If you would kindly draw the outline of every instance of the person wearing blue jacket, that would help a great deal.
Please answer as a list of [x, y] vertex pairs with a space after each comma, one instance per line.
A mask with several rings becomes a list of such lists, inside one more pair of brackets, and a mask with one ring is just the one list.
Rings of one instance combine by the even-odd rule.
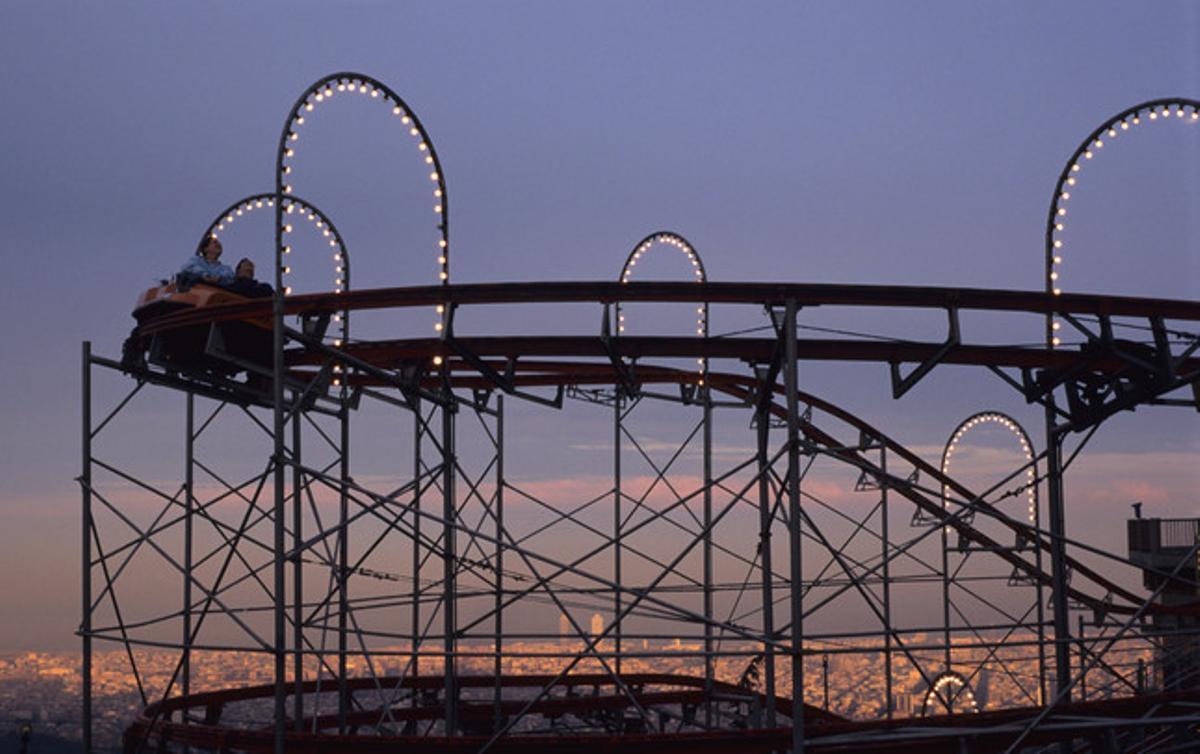
[[179, 280], [182, 285], [187, 286], [200, 282], [214, 283], [223, 285], [232, 282], [234, 278], [234, 274], [230, 267], [218, 261], [223, 251], [223, 247], [217, 238], [211, 235], [204, 238], [198, 246], [195, 256], [188, 260], [180, 271]]

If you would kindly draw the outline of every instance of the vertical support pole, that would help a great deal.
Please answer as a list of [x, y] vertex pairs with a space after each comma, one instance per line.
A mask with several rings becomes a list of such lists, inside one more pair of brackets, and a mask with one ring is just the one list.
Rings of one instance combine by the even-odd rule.
[[302, 423], [294, 420], [292, 430], [293, 452], [297, 463], [293, 468], [292, 494], [293, 508], [293, 643], [293, 708], [294, 728], [298, 733], [303, 731], [304, 702], [303, 693], [304, 672], [303, 667], [303, 608], [303, 554], [301, 550], [303, 543], [302, 531], [303, 505], [303, 482], [300, 468]]
[[715, 681], [713, 619], [713, 585], [712, 494], [713, 480], [712, 471], [712, 409], [711, 392], [706, 380], [701, 392], [701, 398], [703, 402], [703, 522], [704, 530], [703, 553], [703, 591], [705, 674], [705, 718], [706, 728], [713, 725], [713, 697]]
[[[1041, 579], [1037, 579], [1035, 589], [1037, 629], [1038, 669], [1038, 706], [1045, 704], [1047, 699], [1046, 678], [1046, 630], [1044, 585]], [[1044, 574], [1042, 538], [1040, 534], [1041, 520], [1041, 512], [1040, 497], [1036, 495], [1035, 487], [1035, 514], [1034, 531], [1035, 563], [1037, 574]], [[1036, 480], [1036, 464], [1034, 468]]]
[[338, 414], [340, 434], [339, 487], [338, 616], [338, 733], [344, 736], [347, 731], [347, 718], [350, 700], [348, 686], [348, 643], [350, 603], [348, 589], [350, 581], [349, 562], [349, 497], [347, 483], [349, 478], [348, 451], [349, 420], [347, 402], [342, 399]]
[[81, 615], [80, 632], [82, 644], [81, 685], [82, 708], [81, 713], [82, 735], [82, 746], [84, 754], [92, 754], [92, 631], [91, 608], [92, 599], [91, 570], [92, 503], [91, 486], [92, 433], [91, 384], [91, 341], [83, 341], [82, 349], [81, 396], [82, 400], [81, 463], [81, 601]]
[[785, 361], [784, 372], [787, 412], [787, 488], [789, 529], [791, 630], [792, 724], [792, 754], [803, 754], [805, 749], [804, 712], [803, 603], [802, 522], [800, 488], [800, 465], [801, 461], [799, 429], [800, 421], [798, 394], [798, 359], [796, 335], [797, 302], [792, 298], [785, 302], [785, 320], [783, 332]]
[[1070, 639], [1065, 548], [1065, 517], [1062, 472], [1062, 452], [1061, 437], [1054, 427], [1055, 415], [1052, 401], [1046, 408], [1047, 460], [1047, 479], [1051, 549], [1052, 604], [1053, 608], [1055, 643], [1055, 679], [1054, 696], [1058, 695], [1063, 689], [1069, 689], [1061, 701], [1070, 703], [1069, 687], [1071, 672]]
[[826, 652], [822, 657], [822, 680], [823, 702], [823, 708], [829, 712], [829, 656]]
[[503, 576], [504, 572], [504, 531], [503, 509], [505, 480], [504, 473], [504, 396], [497, 396], [496, 419], [495, 535], [496, 541], [495, 561], [494, 626], [494, 674], [495, 678], [493, 730], [497, 732], [503, 728], [501, 675], [503, 671], [502, 659], [503, 639], [502, 613], [504, 594]]
[[455, 525], [457, 516], [455, 488], [456, 470], [454, 414], [455, 406], [451, 389], [447, 383], [444, 395], [446, 402], [441, 408], [442, 418], [443, 530], [443, 587], [444, 591], [443, 610], [444, 626], [443, 647], [444, 653], [445, 735], [450, 738], [456, 735], [458, 726], [457, 713], [456, 644], [456, 531]]
[[412, 543], [411, 638], [411, 705], [414, 709], [420, 705], [417, 681], [420, 675], [420, 646], [421, 626], [420, 622], [421, 582], [421, 549], [420, 545], [421, 527], [422, 449], [424, 438], [424, 417], [420, 397], [414, 397], [412, 410], [414, 417], [414, 449], [413, 468], [414, 490], [413, 496]]
[[768, 450], [770, 423], [769, 396], [772, 386], [760, 382], [759, 388], [761, 392], [756, 415], [757, 445], [757, 462], [760, 522], [759, 549], [760, 555], [764, 676], [765, 684], [767, 726], [773, 728], [777, 726], [775, 698], [776, 694], [775, 655], [772, 643], [775, 637], [773, 605], [773, 580], [771, 546], [772, 505], [771, 492], [768, 479]]
[[1077, 616], [1077, 623], [1079, 675], [1079, 701], [1083, 702], [1087, 702], [1087, 665], [1084, 618], [1082, 614]]
[[881, 490], [881, 516], [883, 593], [885, 682], [885, 700], [886, 718], [890, 721], [894, 718], [893, 649], [891, 598], [890, 558], [889, 484], [887, 477], [887, 447], [881, 444], [880, 455], [880, 467], [883, 477], [880, 484]]
[[[189, 391], [186, 395], [186, 419], [184, 500], [185, 504], [184, 528], [182, 634], [183, 654], [181, 672], [181, 690], [184, 697], [190, 696], [192, 625], [192, 598], [194, 515], [195, 509], [194, 486], [194, 394]], [[189, 712], [185, 707], [182, 712], [185, 718]]]
[[618, 385], [614, 391], [614, 445], [613, 468], [614, 481], [613, 504], [613, 581], [615, 586], [613, 596], [613, 609], [614, 623], [611, 634], [613, 638], [615, 651], [614, 664], [615, 673], [619, 676], [621, 672], [622, 590], [622, 471], [621, 462], [623, 414], [622, 388]]
[[[940, 535], [942, 554], [942, 596], [943, 640], [944, 648], [943, 652], [944, 672], [952, 672], [952, 649], [950, 572], [949, 547], [949, 526], [943, 522], [940, 526]], [[947, 501], [943, 498], [942, 504], [944, 517], [949, 515]], [[944, 702], [946, 706], [946, 712], [950, 712], [949, 697], [946, 697]]]
[[273, 478], [274, 494], [273, 517], [273, 616], [274, 620], [273, 643], [274, 672], [273, 749], [275, 754], [285, 754], [286, 712], [286, 661], [285, 538], [284, 515], [286, 499], [285, 484], [285, 398], [284, 379], [286, 372], [284, 356], [284, 297], [282, 253], [283, 216], [282, 147], [276, 165], [274, 273], [275, 292], [272, 301], [273, 397]]

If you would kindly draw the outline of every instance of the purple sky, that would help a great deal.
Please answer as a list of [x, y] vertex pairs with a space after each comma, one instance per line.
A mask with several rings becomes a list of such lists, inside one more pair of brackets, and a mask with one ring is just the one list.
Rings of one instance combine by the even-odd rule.
[[[632, 244], [654, 229], [676, 229], [696, 244], [712, 279], [918, 284], [1040, 289], [1044, 217], [1055, 178], [1079, 140], [1117, 110], [1158, 96], [1200, 96], [1200, 7], [1188, 2], [957, 3], [627, 2], [80, 3], [8, 1], [0, 13], [0, 212], [8, 262], [0, 313], [11, 334], [0, 367], [0, 500], [5, 516], [0, 531], [0, 649], [71, 646], [78, 605], [79, 347], [88, 338], [100, 354], [117, 355], [137, 292], [180, 266], [214, 213], [239, 197], [273, 188], [274, 149], [287, 108], [308, 83], [335, 70], [361, 70], [387, 83], [411, 104], [430, 132], [444, 164], [452, 213], [453, 281], [614, 279]], [[1072, 199], [1072, 256], [1064, 289], [1193, 299], [1200, 289], [1198, 127], [1172, 123], [1106, 149]], [[356, 288], [433, 282], [428, 189], [410, 144], [387, 119], [348, 105], [306, 131], [297, 190], [336, 218], [355, 256]], [[1104, 515], [1074, 515], [1070, 531], [1118, 547], [1127, 502], [1143, 497], [1154, 515], [1196, 515], [1194, 457], [1200, 438], [1194, 413], [1144, 410], [1114, 419], [1099, 435], [1070, 484], [1072, 511], [1091, 505]], [[842, 402], [914, 446], [936, 449], [961, 418], [984, 407], [1006, 410], [1027, 421], [1040, 448], [1037, 414], [993, 379], [943, 369], [899, 403], [888, 400], [884, 366], [819, 366], [809, 370], [808, 389]], [[270, 230], [265, 216], [229, 235], [228, 257], [252, 256], [266, 269]], [[1037, 323], [1008, 339], [1036, 341]]]

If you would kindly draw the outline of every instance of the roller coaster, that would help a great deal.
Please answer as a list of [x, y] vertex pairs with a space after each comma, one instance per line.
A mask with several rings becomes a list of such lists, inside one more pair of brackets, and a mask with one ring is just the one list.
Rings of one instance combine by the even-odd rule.
[[[275, 297], [177, 309], [140, 322], [119, 360], [83, 348], [82, 597], [85, 750], [92, 751], [92, 657], [97, 642], [123, 649], [145, 705], [125, 731], [125, 750], [530, 752], [535, 751], [1180, 751], [1200, 747], [1197, 558], [1200, 530], [1192, 521], [1130, 520], [1131, 557], [1067, 537], [1063, 476], [1103, 422], [1134, 407], [1200, 408], [1200, 302], [1065, 293], [1061, 286], [1064, 204], [1087, 159], [1142, 121], [1200, 119], [1200, 103], [1182, 98], [1148, 101], [1105, 121], [1068, 160], [1053, 194], [1046, 236], [1046, 291], [709, 280], [697, 248], [676, 231], [654, 231], [635, 244], [615, 280], [451, 284], [446, 177], [427, 130], [397, 93], [366, 74], [334, 73], [310, 85], [291, 107], [277, 148], [275, 192], [251, 194], [218, 213], [204, 234], [218, 234], [255, 211], [275, 217]], [[415, 144], [433, 190], [435, 285], [351, 289], [349, 248], [331, 218], [290, 185], [301, 127], [321, 109], [351, 96], [377, 102]], [[901, 399], [934, 370], [983, 370], [1043, 416], [1042, 448], [1010, 414], [984, 409], [952, 429], [939, 465], [848, 410], [802, 389], [801, 364], [887, 365], [893, 399]], [[970, 435], [994, 427], [1017, 443], [1012, 467], [979, 488], [957, 472]], [[197, 691], [203, 657], [216, 651], [270, 657], [272, 682]], [[333, 257], [333, 290], [301, 295], [289, 286], [303, 221]], [[559, 459], [556, 446], [575, 443], [593, 475], [565, 492], [520, 476]], [[830, 701], [830, 661], [870, 666], [871, 685], [856, 685], [854, 696], [880, 699], [869, 714]], [[351, 337], [351, 318], [435, 311], [433, 332], [398, 328], [382, 337]], [[686, 281], [641, 280], [636, 265], [662, 250], [683, 256]], [[248, 322], [270, 323], [271, 354], [241, 352], [229, 333]], [[143, 682], [139, 652], [173, 652], [173, 672], [159, 690]], [[647, 312], [684, 312], [694, 335], [645, 334]], [[983, 312], [1010, 332], [1041, 331], [1032, 344], [999, 344], [970, 317]], [[174, 406], [182, 398], [182, 428], [138, 412], [139, 402]], [[831, 332], [804, 319], [813, 312], [879, 323]], [[182, 471], [151, 466], [157, 448], [181, 437]], [[900, 312], [924, 322], [903, 338], [874, 337]], [[556, 323], [554, 334], [506, 331], [509, 320]], [[720, 316], [754, 326], [722, 333], [712, 327]], [[184, 334], [195, 358], [170, 358]], [[823, 481], [851, 479], [842, 495]]]

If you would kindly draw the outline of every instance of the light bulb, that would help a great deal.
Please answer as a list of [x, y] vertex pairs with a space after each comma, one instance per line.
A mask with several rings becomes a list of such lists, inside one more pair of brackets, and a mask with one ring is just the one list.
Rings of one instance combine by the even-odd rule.
[[433, 358], [433, 363], [435, 366], [439, 366], [443, 364], [443, 357], [439, 355], [435, 355]]
[[285, 287], [284, 291], [285, 295], [290, 295], [292, 292], [292, 288], [290, 287]]
[[435, 331], [439, 331], [439, 332], [443, 329], [443, 325], [441, 322], [437, 322], [434, 326]]
[[1057, 337], [1053, 337], [1050, 343], [1054, 346], [1058, 346], [1061, 344], [1061, 340]]
[[439, 274], [440, 279], [444, 281], [448, 279], [448, 274], [444, 271]]

